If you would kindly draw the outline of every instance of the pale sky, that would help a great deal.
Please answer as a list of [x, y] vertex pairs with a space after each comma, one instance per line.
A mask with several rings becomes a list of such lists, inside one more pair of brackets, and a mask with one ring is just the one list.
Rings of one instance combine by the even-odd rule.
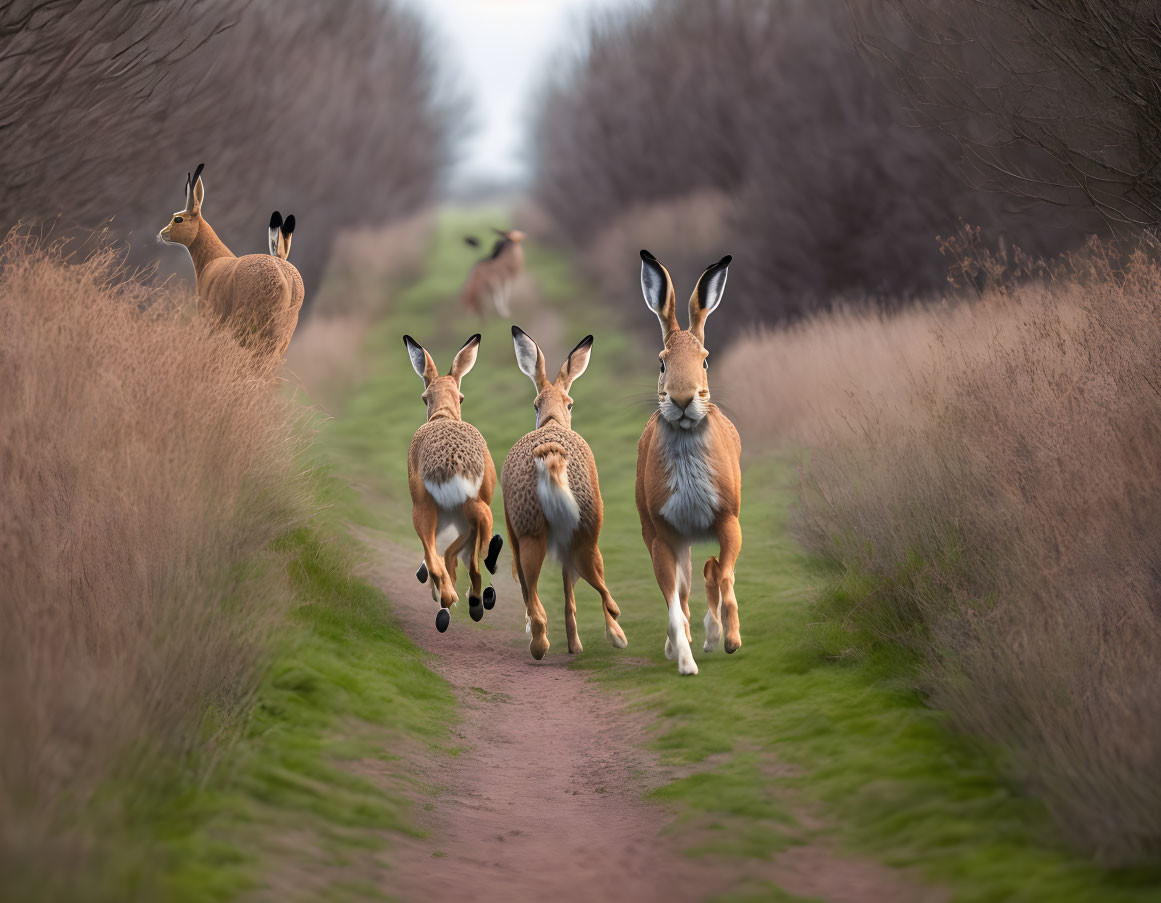
[[582, 22], [591, 11], [625, 5], [634, 0], [409, 0], [412, 6], [419, 9], [434, 29], [445, 67], [470, 98], [476, 131], [461, 146], [459, 163], [452, 180], [461, 183], [478, 179], [510, 181], [523, 177], [528, 170], [527, 127], [533, 99], [546, 65], [551, 65], [552, 54], [569, 40], [570, 27]]

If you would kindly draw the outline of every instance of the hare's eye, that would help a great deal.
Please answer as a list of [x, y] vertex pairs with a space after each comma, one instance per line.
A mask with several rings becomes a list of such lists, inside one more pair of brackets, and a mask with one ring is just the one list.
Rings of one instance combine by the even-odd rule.
[[703, 368], [707, 370], [708, 370], [708, 358], [707, 358], [703, 360]]
[[663, 373], [665, 372], [665, 364], [664, 360], [660, 360], [660, 372]]
[[568, 411], [571, 411], [573, 408], [573, 403], [569, 402], [567, 406]]
[[175, 216], [173, 220], [175, 224], [176, 223], [180, 223], [184, 220], [179, 216]]

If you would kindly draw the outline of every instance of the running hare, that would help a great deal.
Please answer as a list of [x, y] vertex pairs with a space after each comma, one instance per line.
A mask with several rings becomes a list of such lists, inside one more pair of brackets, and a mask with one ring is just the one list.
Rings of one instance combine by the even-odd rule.
[[699, 673], [691, 651], [688, 601], [692, 582], [691, 543], [702, 540], [716, 540], [721, 548], [718, 557], [710, 557], [703, 568], [708, 604], [704, 651], [713, 651], [723, 634], [726, 653], [734, 653], [741, 645], [737, 602], [734, 591], [735, 563], [743, 541], [739, 521], [741, 493], [740, 438], [734, 426], [711, 400], [708, 384], [708, 354], [704, 346], [704, 322], [722, 300], [730, 259], [729, 255], [703, 272], [689, 300], [689, 330], [682, 330], [677, 322], [674, 287], [668, 271], [647, 251], [642, 251], [641, 281], [645, 300], [660, 322], [664, 341], [658, 385], [658, 409], [649, 420], [639, 442], [635, 496], [645, 544], [649, 550], [657, 581], [669, 609], [665, 656], [677, 660], [679, 673], [693, 675]]
[[548, 380], [544, 355], [534, 340], [514, 325], [512, 330], [518, 366], [535, 384], [536, 429], [514, 444], [505, 461], [501, 477], [505, 506], [505, 520], [516, 572], [526, 604], [531, 656], [541, 660], [549, 648], [546, 614], [536, 590], [545, 555], [551, 551], [562, 564], [566, 625], [569, 653], [579, 653], [583, 650], [576, 625], [574, 586], [581, 576], [600, 593], [606, 625], [606, 636], [615, 648], [624, 648], [628, 642], [617, 620], [620, 611], [604, 583], [603, 561], [597, 543], [604, 516], [595, 462], [589, 446], [571, 427], [572, 400], [567, 391], [588, 365], [593, 338], [590, 334], [571, 351], [553, 383]]
[[461, 555], [468, 567], [470, 579], [469, 612], [474, 621], [482, 619], [484, 608], [492, 609], [496, 595], [492, 586], [481, 591], [480, 554], [485, 543], [489, 544], [484, 564], [493, 575], [503, 539], [492, 533], [493, 520], [490, 505], [496, 482], [495, 468], [484, 439], [475, 427], [462, 421], [460, 381], [475, 363], [481, 335], [473, 335], [456, 355], [449, 375], [440, 376], [431, 355], [410, 336], [403, 337], [413, 368], [425, 383], [422, 399], [427, 407], [427, 420], [415, 433], [407, 455], [413, 524], [424, 549], [424, 561], [416, 575], [421, 583], [430, 579], [433, 600], [442, 604], [435, 621], [438, 631], [445, 632], [450, 622], [450, 606], [456, 603], [456, 555]]

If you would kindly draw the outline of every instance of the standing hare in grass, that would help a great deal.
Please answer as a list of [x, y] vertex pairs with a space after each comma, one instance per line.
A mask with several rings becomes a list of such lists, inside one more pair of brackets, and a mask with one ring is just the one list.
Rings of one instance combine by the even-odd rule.
[[[516, 229], [505, 231], [493, 229], [501, 237], [495, 243], [489, 256], [478, 261], [473, 265], [460, 297], [466, 307], [483, 316], [485, 312], [485, 303], [492, 307], [501, 317], [510, 316], [510, 300], [513, 286], [524, 270], [524, 256], [521, 244], [526, 234]], [[467, 236], [464, 241], [471, 246], [479, 247], [480, 241], [473, 236]]]
[[658, 409], [649, 420], [639, 441], [635, 496], [645, 544], [669, 612], [665, 654], [670, 660], [677, 659], [680, 674], [697, 675], [698, 669], [691, 650], [688, 600], [692, 583], [691, 543], [702, 540], [717, 540], [720, 555], [708, 559], [703, 570], [707, 595], [704, 651], [712, 651], [724, 634], [724, 649], [731, 654], [741, 647], [738, 607], [734, 591], [736, 561], [743, 541], [739, 521], [741, 493], [740, 436], [731, 422], [710, 399], [707, 352], [704, 346], [704, 322], [721, 301], [731, 259], [729, 255], [703, 272], [689, 300], [689, 330], [682, 330], [677, 322], [674, 287], [668, 271], [647, 251], [642, 251], [641, 282], [645, 300], [660, 322], [664, 341], [658, 385]]
[[199, 164], [192, 176], [187, 174], [185, 208], [173, 214], [170, 223], [158, 233], [162, 241], [184, 245], [189, 251], [195, 270], [199, 312], [205, 313], [228, 325], [243, 345], [279, 357], [284, 354], [296, 327], [304, 296], [303, 282], [296, 268], [286, 260], [294, 224], [291, 216], [284, 224], [277, 212], [270, 222], [271, 254], [253, 254], [236, 257], [219, 238], [202, 215], [205, 190], [201, 174], [205, 164]]
[[554, 382], [548, 380], [544, 355], [534, 340], [514, 325], [512, 329], [518, 366], [535, 386], [536, 429], [520, 439], [507, 455], [502, 472], [506, 527], [513, 554], [514, 568], [524, 596], [532, 657], [541, 660], [549, 648], [546, 614], [536, 590], [545, 556], [550, 552], [561, 562], [565, 602], [565, 622], [570, 654], [583, 651], [577, 628], [574, 589], [578, 577], [582, 577], [600, 594], [606, 625], [606, 636], [615, 648], [624, 648], [628, 642], [617, 620], [620, 611], [604, 583], [603, 560], [597, 544], [603, 520], [603, 506], [595, 461], [588, 445], [571, 427], [572, 400], [567, 391], [588, 365], [593, 337], [588, 335], [569, 353]]
[[490, 506], [496, 482], [496, 471], [486, 444], [478, 430], [461, 419], [461, 378], [472, 369], [477, 356], [480, 334], [473, 335], [456, 355], [449, 374], [441, 377], [430, 354], [407, 334], [403, 338], [412, 366], [424, 383], [423, 399], [427, 408], [427, 420], [415, 433], [408, 452], [408, 470], [414, 528], [423, 546], [424, 560], [416, 576], [422, 584], [430, 580], [432, 599], [441, 605], [435, 621], [438, 631], [445, 632], [450, 622], [450, 608], [458, 599], [455, 587], [457, 554], [467, 563], [470, 578], [469, 613], [474, 621], [482, 620], [484, 609], [495, 605], [495, 589], [490, 586], [483, 590], [479, 563], [484, 544], [489, 544], [484, 564], [493, 575], [503, 539], [492, 533], [493, 520]]

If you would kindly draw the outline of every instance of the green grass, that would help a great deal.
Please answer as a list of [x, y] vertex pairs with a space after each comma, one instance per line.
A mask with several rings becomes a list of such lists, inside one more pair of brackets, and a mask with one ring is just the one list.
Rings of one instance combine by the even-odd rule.
[[[678, 841], [685, 827], [697, 843], [688, 851], [758, 858], [822, 832], [844, 846], [892, 865], [912, 867], [966, 901], [1137, 901], [1158, 898], [1157, 875], [1103, 871], [1060, 847], [1043, 812], [1001, 782], [989, 753], [947, 730], [940, 714], [925, 707], [913, 686], [913, 665], [896, 651], [863, 646], [828, 616], [827, 593], [858, 592], [859, 587], [811, 564], [789, 538], [785, 521], [793, 499], [794, 471], [788, 462], [748, 448], [743, 509], [744, 544], [737, 581], [744, 648], [734, 656], [696, 652], [701, 676], [683, 679], [663, 656], [666, 613], [640, 535], [633, 499], [636, 441], [653, 405], [657, 343], [632, 273], [626, 273], [623, 297], [597, 304], [562, 255], [531, 245], [526, 256], [545, 303], [566, 325], [555, 348], [546, 348], [550, 369], [588, 331], [596, 335], [590, 370], [574, 385], [574, 427], [589, 441], [598, 462], [607, 515], [601, 541], [610, 588], [620, 605], [630, 648], [620, 653], [607, 647], [597, 595], [581, 584], [577, 610], [586, 652], [574, 663], [657, 719], [653, 743], [666, 760], [694, 767], [694, 773], [654, 792], [678, 814]], [[460, 309], [455, 298], [472, 254], [459, 243], [460, 234], [481, 229], [492, 218], [458, 213], [442, 217], [424, 279], [406, 290], [366, 342], [373, 370], [325, 432], [324, 445], [373, 503], [359, 516], [399, 539], [413, 544], [406, 487], [406, 448], [423, 415], [420, 382], [411, 369], [400, 336], [409, 332], [431, 351], [442, 371], [479, 322]], [[477, 366], [464, 380], [464, 416], [483, 431], [499, 468], [508, 447], [533, 425], [532, 386], [516, 367], [507, 323], [488, 319]], [[549, 615], [552, 655], [566, 655], [559, 588], [546, 577], [541, 590]], [[826, 827], [810, 830], [795, 813], [820, 812]], [[543, 313], [516, 320], [535, 337]], [[700, 633], [703, 594], [694, 591], [695, 635]], [[707, 328], [710, 353], [716, 351], [713, 318]], [[625, 330], [630, 320], [646, 326], [638, 333]], [[499, 523], [503, 499], [498, 495], [493, 506]]]
[[[148, 788], [134, 787], [137, 812], [123, 813], [113, 861], [104, 865], [100, 882], [86, 888], [81, 898], [99, 900], [152, 899], [195, 902], [233, 899], [290, 867], [310, 877], [308, 899], [343, 900], [375, 899], [370, 886], [347, 873], [345, 866], [387, 848], [393, 832], [416, 833], [409, 800], [432, 792], [389, 763], [418, 746], [449, 753], [447, 727], [456, 714], [451, 689], [426, 666], [426, 657], [395, 624], [386, 596], [366, 581], [353, 576], [359, 550], [334, 515], [324, 514], [277, 540], [264, 567], [283, 572], [291, 608], [272, 636], [261, 683], [244, 722], [227, 725], [201, 755], [216, 760], [198, 784], [190, 776], [204, 770], [194, 761]], [[320, 475], [320, 502], [330, 510], [350, 505], [350, 495], [336, 480]], [[388, 780], [372, 780], [358, 772], [383, 771]], [[367, 769], [368, 763], [388, 763], [380, 769]]]

